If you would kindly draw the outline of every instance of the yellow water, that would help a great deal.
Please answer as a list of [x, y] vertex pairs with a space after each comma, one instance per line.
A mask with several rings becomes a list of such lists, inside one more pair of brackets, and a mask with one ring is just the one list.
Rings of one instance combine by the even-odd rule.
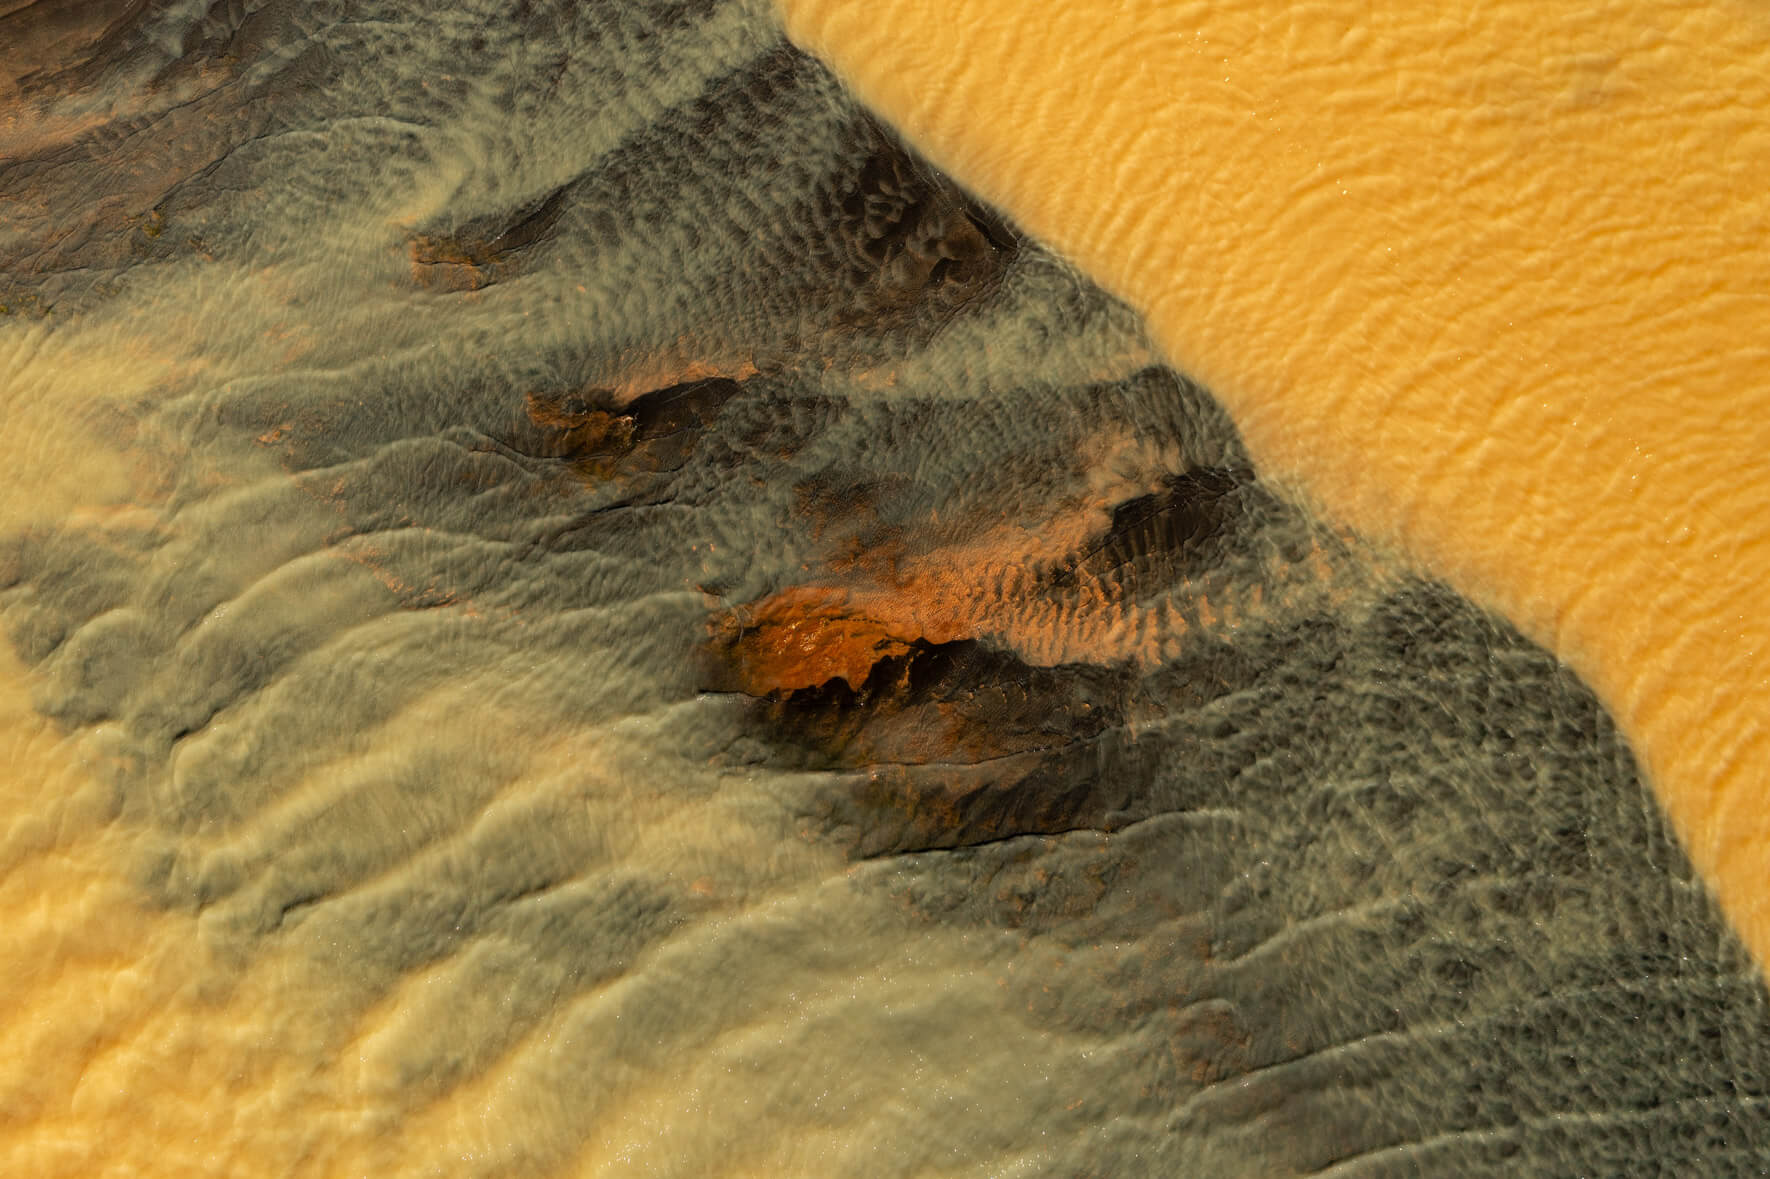
[[[1175, 472], [1242, 462], [1207, 426], [1208, 455], [1142, 428], [1179, 417], [1177, 385], [1137, 386], [1149, 341], [1048, 259], [1020, 267], [1012, 295], [910, 347], [855, 313], [808, 333], [772, 280], [792, 263], [770, 170], [801, 145], [753, 139], [742, 109], [707, 142], [669, 130], [647, 150], [726, 159], [714, 180], [590, 190], [587, 216], [529, 271], [415, 274], [428, 229], [520, 207], [579, 176], [650, 177], [646, 158], [607, 162], [628, 137], [774, 49], [761, 4], [622, 42], [620, 6], [557, 5], [583, 19], [575, 74], [548, 61], [549, 37], [488, 2], [491, 47], [471, 51], [477, 19], [339, 23], [325, 88], [300, 76], [302, 20], [260, 31], [280, 110], [326, 128], [259, 138], [250, 105], [204, 88], [242, 63], [216, 60], [157, 89], [122, 74], [38, 110], [15, 100], [21, 59], [96, 33], [128, 4], [45, 26], [1, 61], [0, 156], [48, 158], [0, 207], [0, 303], [0, 541], [37, 561], [6, 634], [27, 648], [67, 609], [70, 634], [31, 668], [0, 641], [0, 1176], [1058, 1174], [1183, 1148], [1229, 1172], [1322, 1149], [1324, 1124], [1352, 1151], [1382, 1145], [1380, 1118], [1308, 1071], [1386, 1044], [1354, 983], [1395, 963], [1349, 951], [1464, 833], [1430, 830], [1380, 864], [1367, 900], [1334, 875], [1362, 849], [1353, 822], [1249, 933], [1220, 901], [1251, 819], [1202, 803], [1121, 830], [855, 863], [841, 824], [889, 821], [851, 808], [910, 779], [801, 773], [737, 701], [704, 693], [683, 667], [711, 621], [748, 619], [754, 689], [801, 687], [922, 641], [985, 639], [1033, 665], [1153, 666], [1237, 625], [1367, 611], [1384, 590], [1328, 544], [1196, 576], [1191, 622], [1135, 597], [1025, 591]], [[1765, 437], [1765, 30], [1750, 10], [1487, 8], [1452, 27], [1399, 10], [872, 2], [788, 5], [791, 27], [941, 162], [1147, 311], [1167, 352], [1230, 404], [1265, 473], [1521, 622], [1595, 682], [1641, 744], [1675, 818], [1761, 953], [1763, 629], [1755, 579], [1769, 558], [1755, 521]], [[850, 416], [791, 463], [758, 442], [713, 474], [690, 526], [661, 510], [629, 534], [548, 546], [622, 490], [618, 479], [518, 477], [487, 440], [532, 439], [537, 407], [593, 387], [627, 398], [680, 381], [767, 370], [755, 421], [787, 435], [799, 381]], [[1602, 952], [1631, 915], [1595, 904], [1543, 925], [1523, 967], [1493, 966], [1483, 1014], [1542, 1002], [1533, 985]], [[820, 82], [776, 100], [809, 138], [850, 134]], [[1732, 964], [1713, 937], [1681, 990], [1708, 998]], [[1411, 1008], [1408, 1068], [1434, 1068], [1441, 1025]], [[935, 712], [878, 739], [888, 750], [949, 740]], [[1637, 1029], [1593, 1026], [1590, 1059], [1615, 1068]], [[1075, 393], [1100, 384], [1148, 398], [1120, 416]], [[832, 468], [829, 520], [792, 496]], [[109, 706], [54, 724], [50, 706], [110, 691]], [[1469, 746], [1438, 767], [1478, 782], [1484, 750]], [[792, 644], [821, 609], [835, 620], [809, 652]], [[163, 202], [229, 144], [238, 158]], [[62, 278], [62, 306], [11, 299]], [[1039, 404], [998, 409], [1000, 390], [1031, 390]]]
[[1519, 624], [1591, 682], [1628, 732], [1688, 849], [1761, 962], [1770, 948], [1770, 537], [1770, 13], [1751, 3], [1513, 1], [1467, 8], [1418, 3], [1180, 3], [1152, 0], [780, 0], [787, 27], [935, 161], [1143, 311], [1169, 357], [1225, 403], [1267, 475]]

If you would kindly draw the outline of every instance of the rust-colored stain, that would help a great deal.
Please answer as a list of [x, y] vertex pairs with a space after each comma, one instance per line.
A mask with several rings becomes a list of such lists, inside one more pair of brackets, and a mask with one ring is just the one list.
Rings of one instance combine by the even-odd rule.
[[[1763, 490], [1770, 444], [1770, 254], [1763, 229], [1770, 217], [1770, 28], [1757, 5], [1502, 3], [1452, 14], [1440, 5], [1075, 3], [782, 0], [786, 28], [931, 159], [1143, 313], [1162, 354], [1210, 390], [1235, 421], [1255, 465], [1304, 492], [1312, 507], [1507, 618], [1588, 681], [1621, 724], [1688, 851], [1761, 962], [1770, 960], [1770, 724], [1770, 612], [1754, 608], [1770, 575]], [[938, 23], [945, 36], [901, 36]]]
[[475, 291], [514, 275], [552, 235], [567, 202], [567, 190], [561, 189], [534, 205], [520, 209], [506, 219], [476, 221], [435, 232], [414, 234], [408, 242], [414, 284], [447, 292]]
[[691, 358], [673, 354], [648, 359], [627, 369], [612, 382], [611, 391], [619, 403], [626, 404], [651, 391], [708, 380], [719, 379], [742, 382], [756, 376], [760, 371], [753, 357], [735, 356], [725, 359]]
[[[1267, 596], [1223, 579], [1218, 548], [1258, 523], [1269, 502], [1246, 470], [1201, 470], [1154, 485], [1110, 484], [1018, 520], [1002, 505], [920, 521], [894, 519], [884, 507], [902, 494], [898, 475], [867, 476], [851, 485], [820, 479], [797, 488], [796, 515], [825, 556], [799, 583], [713, 613], [704, 650], [707, 687], [755, 697], [765, 732], [815, 765], [858, 772], [813, 821], [849, 841], [854, 857], [973, 844], [1084, 827], [1110, 831], [1135, 818], [1122, 775], [1100, 773], [1101, 759], [1136, 738], [1132, 684], [1137, 668], [1198, 653], [1204, 661], [1249, 616], [1268, 609]], [[1305, 536], [1291, 539], [1294, 553], [1263, 547], [1266, 576], [1242, 581], [1286, 596], [1327, 582], [1332, 557]]]
[[944, 567], [889, 579], [889, 568], [858, 569], [846, 581], [805, 583], [715, 615], [706, 651], [712, 686], [756, 697], [768, 731], [827, 765], [861, 771], [819, 822], [852, 833], [850, 854], [863, 857], [912, 848], [962, 846], [1026, 833], [1065, 830], [1079, 823], [1105, 825], [1119, 804], [1076, 766], [1093, 761], [1089, 746], [1120, 713], [1118, 672], [1102, 666], [1036, 667], [1001, 642], [1000, 552], [987, 566], [965, 566], [946, 551]]
[[723, 404], [741, 388], [736, 380], [722, 376], [712, 376], [671, 383], [635, 398], [624, 398], [613, 389], [593, 389], [563, 393], [530, 392], [525, 399], [527, 424], [538, 429], [538, 437], [526, 439], [525, 449], [536, 446], [540, 456], [564, 459], [583, 482], [598, 484], [615, 479], [676, 470], [688, 461], [705, 429], [717, 418]]
[[635, 424], [632, 417], [615, 412], [593, 408], [585, 398], [529, 392], [525, 398], [525, 408], [529, 418], [536, 425], [553, 431], [561, 452], [579, 456], [610, 456], [622, 454], [631, 449], [635, 441]]
[[1246, 1073], [1251, 1063], [1252, 1037], [1234, 1006], [1223, 999], [1207, 999], [1182, 1007], [1177, 1004], [1170, 1005], [1170, 1014], [1175, 1026], [1169, 1044], [1176, 1069], [1202, 1086]]
[[[829, 578], [792, 586], [759, 601], [731, 608], [714, 621], [714, 645], [725, 653], [737, 690], [760, 696], [813, 688], [839, 678], [858, 691], [880, 659], [907, 654], [912, 643], [942, 644], [983, 637], [1012, 647], [1057, 638], [1056, 618], [1018, 598], [1015, 589], [1038, 589], [1035, 566], [1060, 552], [1043, 537], [1009, 526], [985, 529], [971, 538], [918, 553], [909, 550], [900, 531], [878, 525], [864, 487], [852, 495], [832, 496], [802, 490], [800, 501], [815, 534], [830, 541]], [[1068, 540], [1085, 534], [1086, 523], [1106, 519], [1099, 505], [1088, 505], [1041, 532]]]
[[[1100, 495], [1058, 508], [1038, 524], [983, 520], [942, 522], [950, 539], [914, 548], [903, 529], [879, 521], [871, 487], [863, 485], [840, 494], [825, 488], [800, 489], [799, 505], [813, 535], [828, 545], [827, 565], [804, 582], [724, 612], [714, 621], [712, 647], [736, 689], [758, 696], [788, 693], [841, 679], [857, 691], [880, 659], [903, 655], [912, 643], [938, 645], [974, 639], [1042, 668], [1071, 663], [1150, 665], [1172, 655], [1194, 629], [1227, 632], [1268, 607], [1265, 585], [1231, 585], [1207, 567], [1191, 569], [1188, 556], [1233, 526], [1234, 508], [1200, 510], [1186, 502], [1175, 511], [1164, 496], [1142, 496], [1116, 508]], [[1289, 594], [1298, 586], [1326, 583], [1331, 557], [1317, 544], [1310, 544], [1274, 565], [1274, 585]], [[1210, 500], [1233, 494], [1227, 475], [1220, 480], [1196, 479]]]
[[477, 254], [464, 250], [452, 241], [419, 234], [410, 240], [408, 247], [411, 263], [411, 278], [415, 286], [445, 293], [456, 293], [477, 291], [499, 280], [507, 268], [498, 256]]
[[726, 612], [717, 620], [714, 642], [727, 650], [735, 689], [758, 697], [816, 687], [839, 678], [853, 690], [861, 687], [879, 660], [908, 653], [914, 641], [924, 637], [907, 618], [885, 619], [869, 613], [848, 591], [835, 587], [801, 586], [788, 589], [751, 606]]

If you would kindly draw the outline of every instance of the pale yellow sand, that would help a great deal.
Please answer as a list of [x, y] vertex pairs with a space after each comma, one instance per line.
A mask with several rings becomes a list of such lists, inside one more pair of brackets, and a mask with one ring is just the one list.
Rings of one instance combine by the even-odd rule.
[[[285, 1102], [285, 1118], [262, 1117], [279, 1020], [256, 996], [206, 994], [202, 983], [211, 965], [195, 947], [193, 915], [152, 910], [128, 872], [137, 862], [136, 834], [115, 821], [117, 800], [102, 771], [103, 742], [64, 734], [31, 703], [31, 679], [8, 644], [0, 644], [0, 888], [0, 1038], [7, 1066], [0, 1070], [0, 1175], [89, 1177], [132, 1174], [252, 1175], [296, 1157], [315, 1111]], [[140, 340], [74, 352], [50, 345], [45, 329], [8, 332], [6, 359], [10, 379], [0, 395], [0, 428], [32, 444], [9, 449], [8, 494], [0, 500], [0, 528], [7, 533], [68, 518], [124, 518], [153, 478], [106, 438], [102, 413], [77, 391], [162, 371]]]
[[1147, 313], [1168, 354], [1227, 404], [1268, 475], [1292, 481], [1325, 512], [1389, 543], [1548, 644], [1594, 685], [1630, 733], [1681, 835], [1761, 962], [1770, 952], [1770, 613], [1770, 244], [1770, 14], [1759, 4], [1516, 0], [1477, 8], [1262, 1], [1229, 5], [1138, 0], [782, 0], [789, 28], [937, 162]]
[[[1638, 736], [1686, 834], [1762, 953], [1770, 916], [1758, 915], [1761, 622], [1754, 573], [1767, 559], [1754, 525], [1762, 440], [1766, 111], [1764, 31], [1754, 13], [1635, 8], [1593, 14], [1586, 33], [1547, 36], [1559, 10], [1483, 11], [1481, 31], [1373, 27], [1370, 12], [1307, 33], [1295, 8], [1278, 16], [1015, 3], [993, 27], [953, 25], [955, 7], [844, 7], [833, 41], [797, 25], [943, 161], [1151, 311], [1172, 353], [1230, 402], [1262, 459], [1343, 519], [1393, 541], [1549, 639], [1601, 688]], [[361, 943], [328, 957], [325, 937], [354, 919], [311, 915], [234, 962], [214, 911], [152, 907], [140, 879], [161, 835], [119, 819], [106, 723], [65, 736], [31, 702], [40, 680], [0, 647], [0, 1175], [708, 1174], [852, 1174], [943, 1133], [987, 1159], [965, 1174], [1035, 1172], [1045, 1151], [1079, 1139], [1072, 1127], [1114, 1121], [1136, 1076], [1115, 1048], [1087, 1058], [1019, 1008], [1055, 990], [1097, 998], [1099, 954], [1041, 958], [967, 933], [892, 924], [842, 890], [856, 872], [823, 847], [753, 834], [738, 802], [612, 821], [648, 797], [595, 734], [546, 747], [546, 722], [480, 707], [484, 684], [418, 702], [367, 744], [369, 756], [418, 748], [445, 733], [455, 749], [523, 749], [505, 793], [544, 796], [569, 772], [618, 767], [593, 783], [632, 864], [680, 863], [696, 932], [679, 972], [697, 978], [711, 961], [761, 998], [728, 1011], [663, 1008], [657, 1051], [627, 1072], [600, 1072], [629, 983], [559, 999], [527, 1025], [505, 1017], [504, 1003], [556, 984], [531, 946], [488, 939], [383, 984]], [[361, 338], [332, 320], [289, 313], [302, 273], [267, 269], [227, 280], [205, 271], [194, 301], [168, 297], [132, 336], [101, 316], [52, 330], [23, 315], [0, 331], [0, 426], [10, 438], [0, 536], [41, 521], [107, 534], [163, 524], [166, 440], [135, 445], [104, 403], [205, 387]], [[349, 786], [323, 771], [267, 822], [295, 827], [310, 796]], [[0, 124], [0, 138], [38, 147], [85, 124]], [[853, 943], [852, 956], [818, 968], [815, 954]], [[538, 1029], [510, 1047], [495, 1037], [504, 1026]], [[805, 941], [764, 936], [800, 922]], [[1146, 39], [1144, 21], [1184, 37]]]

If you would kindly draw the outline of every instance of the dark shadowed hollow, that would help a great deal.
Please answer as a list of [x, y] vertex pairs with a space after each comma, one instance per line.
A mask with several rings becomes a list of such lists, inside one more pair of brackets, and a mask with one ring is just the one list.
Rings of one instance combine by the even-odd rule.
[[4, 2], [0, 50], [13, 117], [0, 134], [0, 358], [16, 455], [62, 444], [37, 421], [77, 422], [100, 509], [22, 492], [0, 549], [0, 615], [33, 707], [86, 778], [9, 814], [2, 871], [90, 842], [154, 932], [151, 971], [87, 938], [110, 1032], [59, 1049], [40, 1012], [72, 975], [20, 969], [0, 1125], [7, 1174], [1104, 1176], [1764, 1174], [1770, 1158], [1770, 1015], [1760, 977], [1689, 867], [1610, 719], [1572, 674], [1513, 630], [1265, 487], [1210, 394], [1162, 365], [1133, 314], [919, 160], [749, 3]]

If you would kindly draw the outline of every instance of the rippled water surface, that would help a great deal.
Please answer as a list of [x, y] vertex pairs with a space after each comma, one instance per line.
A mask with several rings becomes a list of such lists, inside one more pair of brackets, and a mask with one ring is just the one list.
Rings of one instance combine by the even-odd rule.
[[1210, 394], [1164, 366], [1130, 312], [926, 165], [747, 3], [271, 3], [9, 6], [12, 119], [0, 127], [0, 372], [10, 466], [0, 557], [6, 674], [0, 1170], [17, 1175], [1146, 1175], [1752, 1172], [1770, 1150], [1770, 1018], [1761, 981], [1684, 859], [1608, 716], [1556, 660], [1440, 586], [1396, 572], [1346, 529], [1312, 518], [1263, 483]]

